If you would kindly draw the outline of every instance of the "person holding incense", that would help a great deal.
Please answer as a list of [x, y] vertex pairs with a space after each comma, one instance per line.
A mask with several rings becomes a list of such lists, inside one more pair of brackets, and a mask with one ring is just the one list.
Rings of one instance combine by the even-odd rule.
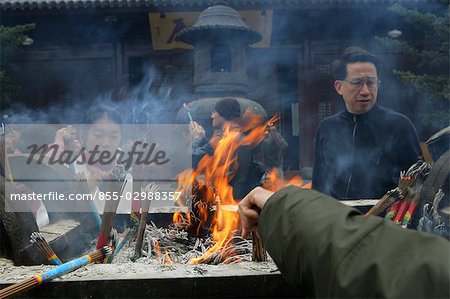
[[255, 188], [240, 202], [238, 211], [242, 226], [242, 233], [244, 238], [252, 231], [257, 229], [266, 249], [277, 265], [284, 277], [301, 292], [302, 297], [329, 298], [367, 298], [371, 297], [390, 298], [450, 298], [450, 242], [443, 238], [430, 234], [404, 229], [393, 223], [374, 216], [365, 217], [357, 210], [344, 205], [322, 193], [309, 189], [301, 189], [293, 186], [289, 186], [274, 193], [260, 187]]
[[[107, 164], [102, 162], [98, 159], [99, 153], [97, 156], [89, 154], [96, 151], [99, 152], [109, 152], [112, 156], [119, 151], [122, 139], [122, 130], [120, 126], [123, 122], [121, 115], [114, 107], [100, 104], [94, 104], [86, 113], [81, 121], [81, 127], [79, 131], [80, 143], [86, 154], [89, 153], [88, 157], [80, 157], [83, 163], [74, 162], [71, 166], [76, 174], [81, 174], [85, 176], [89, 190], [92, 194], [98, 195], [94, 201], [99, 211], [103, 211], [105, 204], [105, 200], [101, 200], [99, 191], [109, 191], [107, 190], [101, 190], [102, 181], [108, 178], [111, 172], [116, 165], [116, 160]], [[126, 178], [126, 183], [122, 194], [132, 193], [132, 179], [131, 174], [127, 173]], [[118, 211], [122, 211], [126, 213], [130, 211], [130, 200], [120, 200]]]
[[315, 160], [313, 169], [312, 188], [340, 200], [347, 199], [380, 198], [388, 191], [396, 187], [399, 179], [400, 171], [406, 170], [418, 160], [421, 151], [416, 131], [410, 120], [406, 116], [376, 104], [381, 81], [379, 79], [379, 60], [372, 54], [360, 48], [352, 47], [346, 49], [340, 58], [334, 63], [335, 75], [334, 87], [337, 93], [343, 98], [345, 109], [325, 119], [320, 123], [316, 133], [315, 142]]
[[[15, 127], [13, 124], [11, 132], [14, 141], [9, 143], [9, 151], [13, 146], [14, 150], [13, 152], [8, 152], [8, 155], [26, 155], [30, 151], [28, 147], [29, 145], [38, 143], [47, 144], [51, 143], [53, 135], [55, 134], [55, 130], [51, 125], [34, 122], [33, 124], [21, 125]], [[38, 227], [41, 228], [49, 224], [50, 220], [46, 207], [42, 201], [26, 201], [32, 213]], [[23, 194], [29, 194], [33, 193], [33, 188], [26, 182], [15, 182], [13, 184], [18, 193]], [[8, 139], [6, 139], [7, 151], [8, 149]]]
[[[244, 133], [241, 127], [241, 107], [237, 99], [226, 97], [218, 101], [215, 105], [211, 115], [212, 125], [215, 132], [210, 141], [206, 139], [204, 127], [194, 121], [190, 121], [190, 133], [193, 139], [192, 144], [192, 158], [193, 168], [197, 169], [200, 162], [205, 155], [212, 156], [217, 145], [223, 136], [223, 133], [226, 127], [231, 131], [238, 132], [241, 139]], [[253, 161], [253, 150], [251, 146], [247, 145], [241, 145], [236, 149], [235, 156], [238, 168], [230, 170], [230, 179], [229, 184], [233, 189], [233, 196], [235, 200], [240, 200], [253, 188], [261, 183], [261, 179], [264, 173]]]

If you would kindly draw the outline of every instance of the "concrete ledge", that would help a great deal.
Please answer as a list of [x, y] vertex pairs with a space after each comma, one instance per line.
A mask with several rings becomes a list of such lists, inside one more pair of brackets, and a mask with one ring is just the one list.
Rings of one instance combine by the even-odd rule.
[[[244, 262], [238, 264], [217, 266], [205, 265], [185, 265], [181, 264], [169, 265], [153, 265], [141, 263], [109, 264], [103, 264], [89, 265], [65, 276], [57, 281], [53, 281], [22, 294], [21, 298], [144, 298], [245, 298], [249, 297], [266, 298], [281, 298], [299, 297], [298, 293], [286, 283], [278, 271], [273, 263], [260, 263]], [[47, 266], [34, 266], [32, 267], [15, 267], [5, 275], [1, 274], [0, 289], [11, 284], [51, 268]]]

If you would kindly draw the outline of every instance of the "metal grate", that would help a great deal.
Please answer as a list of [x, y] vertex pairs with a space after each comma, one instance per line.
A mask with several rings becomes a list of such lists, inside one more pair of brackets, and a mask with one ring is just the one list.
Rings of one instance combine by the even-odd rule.
[[331, 102], [327, 101], [319, 101], [317, 105], [317, 116], [319, 121], [331, 115], [332, 113], [332, 106]]

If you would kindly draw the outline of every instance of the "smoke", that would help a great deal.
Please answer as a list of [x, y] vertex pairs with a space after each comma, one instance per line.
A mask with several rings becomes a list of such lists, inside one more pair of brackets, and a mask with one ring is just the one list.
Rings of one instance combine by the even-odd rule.
[[[177, 110], [182, 107], [182, 103], [195, 97], [190, 92], [187, 87], [182, 87], [177, 89], [173, 87], [173, 82], [177, 82], [176, 74], [168, 72], [163, 73], [158, 69], [148, 63], [144, 63], [142, 67], [143, 78], [139, 83], [123, 93], [118, 101], [112, 90], [99, 95], [93, 99], [88, 98], [77, 101], [65, 101], [69, 104], [61, 105], [51, 105], [45, 108], [35, 109], [29, 107], [19, 102], [15, 102], [7, 109], [2, 111], [2, 121], [7, 124], [11, 123], [20, 124], [40, 123], [59, 124], [70, 124], [79, 123], [82, 118], [84, 113], [91, 105], [100, 104], [114, 107], [121, 113], [125, 123], [132, 124], [172, 124]], [[73, 91], [68, 91], [65, 97], [72, 98]]]
[[181, 108], [184, 101], [193, 98], [188, 89], [177, 90], [173, 85], [173, 82], [177, 82], [176, 75], [170, 68], [166, 68], [166, 72], [164, 74], [153, 66], [150, 66], [148, 62], [143, 65], [144, 76], [141, 83], [131, 89], [123, 100], [119, 102], [119, 111], [123, 111], [126, 122], [132, 124], [164, 124], [173, 123], [174, 118], [177, 110]]

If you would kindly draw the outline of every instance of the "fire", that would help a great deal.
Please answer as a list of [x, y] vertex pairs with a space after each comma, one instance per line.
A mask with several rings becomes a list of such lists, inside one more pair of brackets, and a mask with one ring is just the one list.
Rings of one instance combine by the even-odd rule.
[[186, 214], [179, 211], [178, 211], [174, 213], [172, 219], [173, 222], [177, 227], [184, 228], [190, 225], [191, 222], [189, 213], [186, 213]]
[[286, 186], [291, 185], [296, 186], [300, 188], [311, 188], [311, 183], [305, 183], [305, 182], [302, 177], [298, 176], [294, 176], [288, 180], [285, 179], [280, 177], [279, 172], [277, 169], [273, 169], [268, 175], [267, 180], [264, 182], [263, 187], [267, 189], [275, 192], [285, 187]]
[[[187, 169], [177, 175], [178, 187], [176, 192], [181, 192], [181, 196], [178, 197], [176, 202], [178, 206], [182, 207], [186, 205], [182, 202], [182, 198], [184, 198], [191, 193], [192, 186], [197, 178], [197, 174], [191, 169]], [[178, 211], [174, 213], [172, 220], [174, 224], [178, 227], [186, 227], [191, 224], [191, 220], [190, 213], [183, 213]]]
[[165, 248], [164, 251], [164, 255], [161, 254], [161, 251], [159, 243], [157, 239], [152, 238], [152, 240], [154, 251], [155, 252], [157, 261], [161, 264], [169, 265], [173, 264], [173, 262], [167, 250]]
[[205, 254], [190, 261], [191, 265], [200, 263], [216, 252], [220, 251], [226, 241], [233, 237], [238, 227], [239, 220], [237, 214], [232, 212], [222, 211], [220, 207], [222, 204], [231, 205], [236, 205], [237, 203], [233, 197], [233, 190], [229, 183], [231, 173], [237, 168], [236, 157], [234, 154], [241, 143], [240, 139], [241, 135], [239, 131], [227, 126], [224, 131], [222, 138], [215, 138], [211, 141], [214, 148], [214, 152], [213, 156], [206, 156], [202, 158], [196, 171], [205, 175], [203, 184], [212, 184], [206, 190], [206, 202], [212, 205], [216, 205], [216, 212], [211, 223], [212, 237], [216, 244], [209, 248]]
[[173, 262], [170, 257], [167, 250], [165, 250], [164, 259], [164, 261], [163, 261], [165, 265], [172, 265], [173, 263]]
[[161, 252], [158, 240], [153, 238], [152, 239], [152, 240], [154, 251], [156, 255], [158, 261], [162, 260], [161, 259]]
[[[193, 208], [199, 213], [195, 213], [201, 218], [197, 220], [198, 225], [196, 231], [198, 235], [201, 226], [208, 220], [210, 207], [215, 206], [215, 212], [211, 222], [212, 239], [216, 242], [202, 256], [190, 260], [189, 263], [196, 264], [206, 261], [213, 255], [219, 253], [227, 242], [233, 238], [239, 226], [239, 218], [235, 209], [229, 209], [230, 206], [237, 206], [238, 202], [233, 198], [233, 189], [229, 184], [233, 174], [238, 167], [235, 152], [241, 146], [254, 146], [260, 143], [264, 138], [268, 125], [276, 121], [278, 117], [274, 117], [267, 123], [263, 123], [261, 117], [246, 111], [243, 118], [248, 121], [240, 128], [235, 128], [230, 125], [226, 125], [221, 136], [213, 136], [210, 142], [214, 149], [213, 156], [204, 156], [199, 163], [197, 169], [181, 173], [178, 178], [179, 184], [178, 191], [185, 195], [195, 183], [198, 190], [202, 190], [202, 197]], [[274, 171], [269, 177], [276, 190], [280, 189], [287, 184], [292, 184], [303, 187], [303, 179], [294, 178], [287, 182], [277, 179], [278, 175]], [[181, 213], [177, 212], [173, 217], [174, 224], [178, 224], [187, 220], [191, 225], [194, 219], [187, 214], [185, 218]]]

